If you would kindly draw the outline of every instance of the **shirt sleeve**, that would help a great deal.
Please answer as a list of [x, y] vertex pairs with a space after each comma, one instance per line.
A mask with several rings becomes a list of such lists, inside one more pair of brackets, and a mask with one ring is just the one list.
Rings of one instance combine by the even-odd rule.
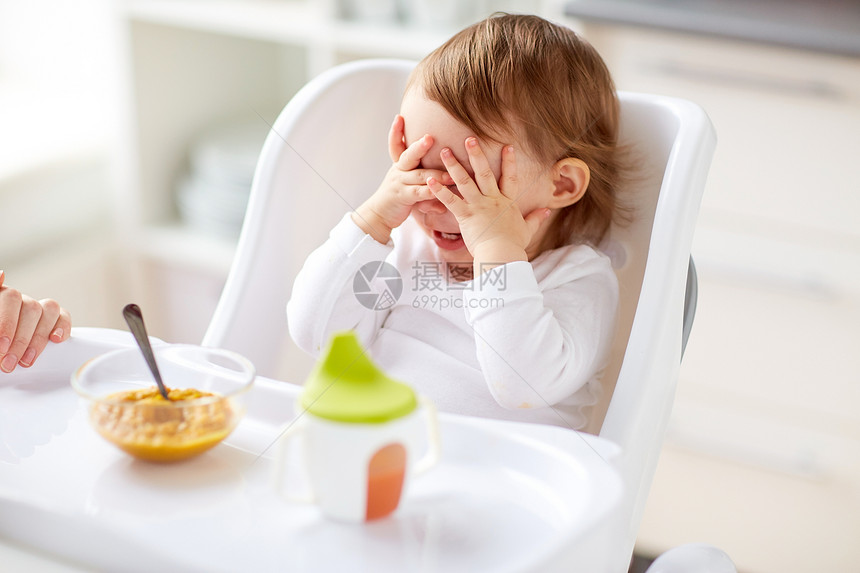
[[476, 278], [475, 289], [464, 292], [464, 307], [467, 320], [475, 332], [477, 357], [492, 396], [502, 406], [509, 409], [549, 407], [570, 396], [588, 382], [603, 368], [614, 332], [618, 295], [617, 280], [606, 257], [596, 255], [572, 269], [570, 280], [552, 281], [552, 285], [542, 291], [531, 264], [523, 261], [513, 262], [490, 270]]
[[364, 345], [368, 346], [388, 314], [388, 310], [376, 310], [362, 305], [355, 296], [353, 283], [357, 272], [366, 264], [385, 261], [393, 249], [393, 243], [381, 244], [365, 233], [353, 222], [350, 214], [346, 214], [342, 220], [333, 228], [326, 242], [310, 254], [295, 279], [290, 299], [287, 305], [287, 319], [290, 335], [300, 348], [316, 356], [334, 333], [345, 330], [354, 330]]

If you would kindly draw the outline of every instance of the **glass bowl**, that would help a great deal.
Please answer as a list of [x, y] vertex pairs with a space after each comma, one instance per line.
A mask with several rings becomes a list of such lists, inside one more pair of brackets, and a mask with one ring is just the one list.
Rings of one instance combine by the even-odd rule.
[[172, 462], [196, 456], [215, 446], [231, 433], [245, 413], [246, 397], [255, 377], [255, 370], [250, 361], [231, 351], [192, 345], [167, 344], [153, 346], [157, 364], [172, 401], [166, 401], [161, 395], [138, 347], [119, 349], [91, 359], [74, 372], [71, 379], [72, 386], [89, 404], [89, 420], [94, 429], [104, 438], [134, 457], [152, 462]]

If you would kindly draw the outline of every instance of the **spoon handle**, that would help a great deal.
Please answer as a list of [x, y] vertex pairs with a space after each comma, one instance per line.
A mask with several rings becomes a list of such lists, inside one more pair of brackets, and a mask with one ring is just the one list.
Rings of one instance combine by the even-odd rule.
[[155, 379], [160, 393], [166, 400], [170, 400], [167, 390], [160, 375], [150, 343], [140, 308], [135, 304], [127, 304], [123, 310], [123, 315]]

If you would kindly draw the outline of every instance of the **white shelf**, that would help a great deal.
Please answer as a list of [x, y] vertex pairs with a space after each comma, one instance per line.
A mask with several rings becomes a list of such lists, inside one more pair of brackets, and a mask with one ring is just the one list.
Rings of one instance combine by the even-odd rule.
[[217, 0], [213, 1], [187, 0], [131, 0], [126, 4], [128, 17], [137, 20], [211, 32], [266, 40], [286, 42], [306, 42], [323, 32], [323, 18], [304, 4], [295, 2]]
[[169, 223], [162, 225], [145, 227], [136, 246], [137, 253], [169, 265], [173, 265], [183, 268], [190, 268], [223, 276], [228, 273], [236, 250], [236, 241], [225, 238], [207, 235], [178, 223]]
[[336, 50], [374, 54], [390, 54], [396, 50], [399, 57], [420, 58], [446, 40], [452, 31], [445, 29], [429, 32], [410, 26], [391, 24], [373, 24], [342, 21], [326, 17], [324, 11], [310, 2], [263, 0], [130, 0], [127, 4], [128, 17], [135, 20], [246, 38], [280, 43], [310, 45]]
[[[428, 32], [404, 25], [349, 22], [328, 16], [327, 2], [292, 0], [125, 0], [122, 15], [128, 24], [153, 24], [128, 36], [134, 45], [131, 75], [138, 86], [135, 102], [139, 125], [136, 160], [141, 176], [128, 186], [142, 197], [139, 239], [132, 245], [138, 253], [153, 260], [203, 270], [212, 274], [227, 275], [236, 246], [228, 241], [220, 241], [162, 218], [169, 213], [176, 156], [184, 151], [183, 142], [214, 118], [227, 117], [234, 108], [263, 106], [268, 98], [283, 106], [291, 93], [313, 76], [336, 63], [357, 57], [393, 57], [419, 59], [446, 40], [452, 31], [442, 28]], [[304, 67], [299, 59], [280, 51], [280, 47], [304, 49]], [[149, 55], [160, 49], [175, 55], [168, 63]], [[215, 61], [222, 73], [216, 76], [207, 73]], [[167, 84], [176, 87], [168, 93], [160, 87]], [[159, 30], [159, 25], [170, 29], [170, 33]], [[210, 37], [194, 36], [201, 31]]]

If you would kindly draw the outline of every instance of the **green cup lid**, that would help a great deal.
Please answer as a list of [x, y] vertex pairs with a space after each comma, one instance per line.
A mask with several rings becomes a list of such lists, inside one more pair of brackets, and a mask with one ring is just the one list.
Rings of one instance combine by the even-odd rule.
[[407, 385], [389, 378], [369, 359], [353, 331], [334, 334], [328, 349], [305, 383], [301, 398], [303, 409], [321, 418], [350, 423], [381, 423], [407, 415], [416, 408], [417, 402], [414, 390]]

